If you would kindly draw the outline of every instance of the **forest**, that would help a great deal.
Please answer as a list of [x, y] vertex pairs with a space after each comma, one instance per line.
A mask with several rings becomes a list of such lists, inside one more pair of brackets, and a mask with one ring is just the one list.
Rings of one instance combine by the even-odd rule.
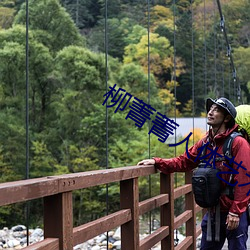
[[[144, 121], [138, 126], [135, 121], [127, 116], [133, 100], [138, 100], [149, 105], [157, 112], [169, 118], [180, 117], [205, 117], [205, 101], [207, 97], [216, 98], [222, 96], [229, 98], [236, 105], [250, 102], [250, 2], [246, 0], [221, 0], [224, 20], [220, 18], [216, 0], [151, 0], [146, 1], [136, 0], [2, 0], [0, 5], [0, 183], [31, 178], [135, 165], [140, 160], [154, 156], [169, 158], [184, 152], [185, 144], [175, 148], [168, 147], [168, 141], [162, 143], [155, 134], [149, 134], [153, 119]], [[75, 226], [96, 218], [107, 212], [107, 186], [74, 192], [74, 212]], [[19, 205], [0, 207], [0, 227], [15, 225], [25, 220], [25, 203]], [[114, 86], [122, 91], [129, 104], [123, 109], [116, 106], [117, 102], [105, 101], [105, 94]], [[140, 199], [145, 199], [149, 194], [158, 192], [159, 185], [157, 177], [149, 181], [146, 177], [140, 180]], [[42, 200], [30, 202], [30, 224], [42, 226]], [[108, 187], [108, 211], [115, 211], [119, 206], [119, 186], [115, 183]], [[202, 137], [202, 131], [196, 129], [190, 144]], [[225, 21], [228, 40], [230, 44], [228, 48], [222, 29], [222, 20]], [[234, 61], [235, 73], [229, 59], [229, 53]], [[176, 177], [176, 185], [181, 185], [182, 178]], [[125, 96], [125, 92], [132, 95], [130, 100]]]

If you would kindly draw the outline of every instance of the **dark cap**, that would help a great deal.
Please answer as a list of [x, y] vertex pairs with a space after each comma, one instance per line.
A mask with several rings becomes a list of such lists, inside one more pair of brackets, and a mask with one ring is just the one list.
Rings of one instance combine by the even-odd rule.
[[206, 101], [206, 105], [207, 113], [208, 113], [212, 105], [215, 104], [227, 111], [233, 118], [234, 120], [236, 117], [237, 112], [234, 105], [227, 99], [223, 97], [221, 97], [221, 98], [213, 100], [214, 99], [208, 98]]

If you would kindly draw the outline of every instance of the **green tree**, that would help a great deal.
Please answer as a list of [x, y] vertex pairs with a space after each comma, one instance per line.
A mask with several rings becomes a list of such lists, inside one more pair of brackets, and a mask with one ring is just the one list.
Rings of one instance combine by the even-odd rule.
[[[121, 67], [117, 81], [119, 83], [119, 87], [124, 87], [128, 93], [130, 93], [135, 97], [139, 99], [144, 101], [147, 104], [150, 97], [150, 105], [159, 112], [164, 110], [163, 108], [163, 104], [158, 94], [158, 90], [154, 76], [151, 73], [150, 78], [151, 79], [148, 79], [148, 75], [144, 72], [141, 66], [133, 63], [129, 63], [131, 64], [126, 64]], [[150, 93], [147, 92], [150, 90]]]
[[93, 27], [93, 26], [97, 24], [97, 23], [100, 18], [100, 11], [101, 5], [98, 0], [87, 0], [83, 1], [77, 0], [60, 0], [61, 4], [65, 7], [70, 14], [76, 25], [79, 29], [86, 29], [86, 30]]
[[14, 17], [14, 12], [16, 11], [12, 8], [2, 7], [0, 5], [0, 30], [1, 28], [6, 29], [10, 27], [11, 27]]
[[14, 19], [14, 17], [17, 11], [17, 8], [15, 8], [19, 5], [20, 1], [26, 1], [24, 0], [1, 0], [0, 5], [0, 28], [7, 29], [11, 27]]
[[[30, 93], [31, 103], [31, 124], [36, 131], [41, 131], [45, 123], [47, 122], [45, 114], [49, 106], [51, 93], [55, 90], [53, 87], [50, 76], [52, 69], [52, 58], [49, 49], [35, 39], [34, 33], [30, 30], [29, 53], [30, 51], [29, 62], [29, 84], [31, 89]], [[17, 25], [12, 28], [1, 32], [0, 33], [0, 41], [2, 41], [2, 48], [0, 54], [2, 66], [1, 69], [2, 82], [4, 87], [5, 95], [15, 97], [10, 100], [14, 101], [16, 97], [18, 99], [12, 105], [20, 108], [15, 110], [24, 112], [24, 101], [19, 100], [25, 96], [25, 52], [25, 27]]]
[[[173, 66], [174, 68], [173, 59], [173, 48], [165, 37], [161, 37], [157, 34], [151, 33], [149, 37], [150, 41], [150, 71], [157, 77], [158, 83], [160, 87], [164, 86], [164, 85], [167, 80], [171, 80], [171, 76], [173, 72]], [[140, 42], [136, 44], [132, 44], [128, 45], [125, 49], [124, 64], [134, 62], [140, 65], [144, 68], [145, 72], [147, 72], [148, 66], [148, 36], [142, 36]], [[180, 59], [176, 71], [176, 75], [178, 76], [182, 70], [183, 65]]]
[[238, 77], [238, 81], [240, 81], [241, 86], [244, 91], [244, 94], [247, 96], [243, 99], [247, 98], [247, 100], [242, 100], [247, 102], [248, 103], [250, 100], [249, 96], [250, 90], [250, 77], [249, 66], [250, 68], [248, 57], [249, 59], [250, 53], [250, 48], [238, 47], [240, 48], [235, 49], [234, 55], [235, 61], [236, 66], [239, 77], [240, 75], [240, 80]]
[[[42, 0], [38, 2], [34, 0], [30, 0], [29, 3], [29, 18], [30, 22], [29, 26], [30, 30], [36, 31], [36, 39], [54, 52], [62, 49], [66, 46], [73, 45], [84, 45], [83, 38], [80, 34], [78, 30], [70, 16], [62, 6], [60, 5], [58, 0]], [[15, 18], [14, 24], [19, 24], [26, 25], [26, 8], [24, 3]]]
[[92, 29], [87, 36], [88, 46], [91, 50], [96, 51], [102, 52], [104, 53], [107, 49], [107, 53], [112, 57], [117, 58], [121, 61], [124, 54], [124, 49], [128, 44], [127, 38], [131, 33], [133, 26], [135, 23], [133, 20], [126, 17], [121, 19], [115, 18], [111, 18], [107, 19], [107, 28], [106, 32], [107, 34], [107, 38], [106, 45], [104, 39], [103, 41], [105, 29], [104, 19], [100, 20], [97, 26]]

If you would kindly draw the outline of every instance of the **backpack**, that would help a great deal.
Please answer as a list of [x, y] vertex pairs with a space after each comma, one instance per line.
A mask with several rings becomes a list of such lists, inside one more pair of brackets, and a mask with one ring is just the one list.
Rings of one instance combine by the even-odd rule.
[[250, 143], [249, 139], [250, 137], [250, 105], [240, 105], [236, 107], [237, 114], [235, 120], [236, 122], [239, 126], [239, 130], [248, 141]]
[[[204, 208], [208, 208], [215, 207], [219, 203], [219, 199], [222, 193], [221, 185], [220, 180], [217, 176], [217, 173], [221, 171], [213, 167], [207, 166], [202, 160], [201, 162], [196, 170], [194, 170], [192, 178], [192, 186], [195, 199], [196, 203], [200, 206]], [[233, 157], [231, 152], [233, 140], [238, 136], [242, 136], [249, 141], [250, 135], [250, 105], [240, 105], [236, 107], [237, 115], [235, 120], [239, 127], [239, 132], [234, 132], [228, 136], [223, 146], [223, 151], [224, 157], [220, 157], [215, 159], [217, 161], [225, 161], [225, 155], [227, 158], [227, 163], [229, 166], [228, 160]], [[226, 192], [223, 190], [229, 197], [231, 199], [233, 199], [233, 187], [228, 185]], [[204, 147], [201, 153], [201, 157], [205, 155], [206, 151], [206, 147]], [[233, 177], [231, 175], [230, 179]]]

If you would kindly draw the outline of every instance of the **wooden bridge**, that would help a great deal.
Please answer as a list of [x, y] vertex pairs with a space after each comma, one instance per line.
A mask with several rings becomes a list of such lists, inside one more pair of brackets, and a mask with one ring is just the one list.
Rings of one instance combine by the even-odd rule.
[[[11, 204], [42, 198], [44, 207], [44, 240], [26, 247], [22, 249], [29, 250], [72, 250], [75, 245], [82, 243], [96, 236], [111, 230], [117, 227], [121, 226], [121, 250], [148, 250], [156, 244], [161, 242], [161, 249], [164, 250], [177, 249], [175, 250], [187, 249], [192, 250], [196, 249], [196, 239], [201, 233], [201, 228], [196, 226], [196, 214], [202, 209], [195, 204], [193, 197], [191, 184], [191, 173], [186, 173], [185, 178], [185, 184], [181, 187], [174, 189], [174, 181], [173, 174], [167, 175], [161, 173], [159, 176], [160, 180], [160, 192], [157, 196], [151, 197], [149, 199], [139, 202], [139, 190], [138, 177], [153, 175], [157, 173], [154, 166], [132, 166], [126, 167], [77, 173], [18, 181], [0, 184], [0, 206]], [[73, 212], [72, 191], [111, 183], [114, 182], [120, 182], [120, 210], [108, 215], [77, 227], [73, 227]], [[160, 207], [160, 227], [150, 235], [140, 241], [139, 237], [139, 216]], [[184, 223], [186, 227], [186, 236], [184, 240], [175, 247], [174, 244], [174, 230], [178, 228]], [[185, 198], [185, 211], [175, 218], [174, 213], [174, 200], [183, 195]]]

